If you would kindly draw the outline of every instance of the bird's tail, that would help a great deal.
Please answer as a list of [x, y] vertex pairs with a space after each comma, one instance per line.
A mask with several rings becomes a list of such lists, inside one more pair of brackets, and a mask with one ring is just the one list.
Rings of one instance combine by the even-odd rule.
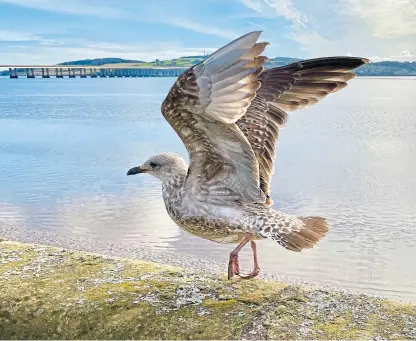
[[312, 216], [306, 217], [292, 217], [294, 218], [285, 217], [282, 221], [280, 217], [278, 222], [265, 227], [260, 233], [261, 236], [269, 238], [276, 241], [289, 250], [297, 252], [301, 251], [302, 249], [311, 248], [323, 238], [328, 231], [328, 226], [325, 218]]

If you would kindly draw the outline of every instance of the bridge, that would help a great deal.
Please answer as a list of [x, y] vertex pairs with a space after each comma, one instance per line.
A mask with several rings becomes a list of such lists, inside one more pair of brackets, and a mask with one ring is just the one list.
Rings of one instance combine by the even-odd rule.
[[58, 78], [76, 78], [77, 76], [81, 78], [95, 78], [99, 77], [103, 78], [110, 77], [177, 77], [189, 68], [177, 67], [141, 67], [141, 66], [117, 64], [113, 66], [92, 66], [70, 65], [0, 65], [0, 69], [4, 68], [9, 69], [9, 77], [12, 79], [16, 79], [20, 77], [33, 78], [39, 77], [44, 78], [49, 78], [53, 77]]

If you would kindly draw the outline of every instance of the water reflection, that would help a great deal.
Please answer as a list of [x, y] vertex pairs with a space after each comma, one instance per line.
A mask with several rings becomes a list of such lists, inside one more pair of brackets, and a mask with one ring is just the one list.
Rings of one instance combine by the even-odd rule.
[[72, 233], [82, 236], [116, 243], [120, 242], [124, 244], [129, 243], [139, 247], [148, 244], [163, 248], [171, 248], [170, 244], [179, 238], [179, 230], [167, 214], [159, 191], [150, 190], [147, 194], [136, 190], [127, 194], [102, 196], [96, 195], [68, 198], [62, 200], [56, 210], [56, 223], [68, 234]]

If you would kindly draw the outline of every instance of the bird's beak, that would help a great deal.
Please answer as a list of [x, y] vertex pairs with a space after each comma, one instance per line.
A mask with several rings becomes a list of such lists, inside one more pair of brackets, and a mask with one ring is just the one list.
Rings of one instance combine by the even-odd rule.
[[127, 175], [133, 175], [141, 173], [144, 173], [145, 171], [146, 170], [139, 168], [141, 167], [134, 167], [130, 169], [127, 173]]

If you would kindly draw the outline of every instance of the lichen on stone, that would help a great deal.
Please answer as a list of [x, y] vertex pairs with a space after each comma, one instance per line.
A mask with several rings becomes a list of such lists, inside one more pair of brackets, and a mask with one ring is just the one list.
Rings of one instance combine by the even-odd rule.
[[247, 281], [236, 279], [228, 281], [224, 275], [217, 277], [161, 264], [104, 256], [37, 245], [22, 244], [0, 240], [0, 339], [237, 339], [416, 339], [416, 306], [374, 297], [314, 289], [258, 279]]

